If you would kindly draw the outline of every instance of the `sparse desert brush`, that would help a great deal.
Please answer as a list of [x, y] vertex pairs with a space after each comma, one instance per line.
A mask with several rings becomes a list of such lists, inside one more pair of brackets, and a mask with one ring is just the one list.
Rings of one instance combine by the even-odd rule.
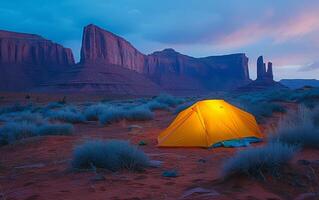
[[4, 126], [0, 128], [0, 144], [3, 145], [10, 144], [22, 139], [30, 137], [49, 135], [68, 135], [72, 134], [73, 130], [73, 126], [68, 124], [57, 124], [41, 123], [39, 124], [26, 121], [21, 121], [17, 122], [9, 122], [4, 125]]
[[290, 111], [284, 119], [280, 121], [277, 129], [270, 139], [272, 141], [277, 141], [288, 144], [300, 146], [304, 148], [319, 148], [319, 130], [317, 126], [317, 122], [319, 113], [318, 109], [312, 110], [302, 106], [296, 111]]
[[154, 118], [154, 115], [150, 109], [146, 106], [141, 105], [143, 106], [138, 106], [128, 110], [127, 111], [125, 114], [125, 118], [129, 120], [136, 121], [141, 121], [150, 120]]
[[107, 111], [110, 107], [110, 105], [108, 104], [104, 104], [100, 103], [98, 104], [94, 104], [87, 107], [84, 111], [84, 115], [87, 120], [91, 121], [95, 121], [99, 120], [99, 116], [103, 113]]
[[313, 122], [316, 127], [319, 128], [319, 106], [317, 106], [313, 111], [312, 116]]
[[89, 141], [83, 144], [76, 147], [73, 154], [72, 167], [76, 169], [82, 169], [101, 168], [107, 169], [113, 171], [118, 171], [124, 169], [134, 171], [143, 169], [149, 165], [149, 159], [146, 154], [135, 146], [131, 145], [129, 142], [121, 140], [111, 140], [107, 141], [99, 140]]
[[31, 109], [33, 105], [31, 104], [25, 105], [21, 105], [18, 103], [15, 104], [10, 106], [0, 107], [0, 114], [2, 114], [14, 112], [20, 112], [24, 111], [29, 110]]
[[118, 107], [112, 106], [114, 107], [109, 107], [108, 110], [100, 115], [99, 120], [101, 124], [108, 124], [113, 122], [117, 122], [124, 119], [134, 121], [143, 121], [153, 119], [154, 115], [150, 109], [146, 106], [143, 105], [141, 106], [134, 107], [130, 109], [123, 109], [122, 107]]
[[40, 136], [51, 135], [71, 135], [73, 133], [74, 129], [72, 125], [70, 124], [52, 124], [46, 123], [48, 124], [44, 124], [38, 127], [38, 133]]
[[46, 105], [48, 106], [45, 106], [45, 109], [49, 110], [54, 109], [65, 107], [63, 106], [65, 105], [59, 102], [51, 102]]
[[104, 112], [99, 115], [99, 120], [101, 124], [108, 124], [113, 122], [117, 122], [123, 119], [125, 119], [125, 116], [126, 114], [124, 109], [120, 107], [110, 106]]
[[158, 102], [158, 101], [153, 100], [148, 102], [144, 105], [147, 106], [151, 111], [158, 110], [169, 110], [169, 106], [167, 104]]
[[32, 112], [28, 110], [27, 111], [15, 112], [8, 113], [1, 115], [0, 121], [10, 122], [13, 121], [18, 121], [16, 122], [23, 121], [37, 123], [44, 121], [43, 117], [40, 113], [34, 112]]
[[58, 110], [52, 110], [46, 113], [46, 116], [51, 120], [56, 120], [69, 123], [81, 123], [85, 121], [86, 119], [84, 115], [76, 109], [74, 108], [67, 108], [69, 107]]
[[269, 117], [275, 112], [284, 113], [287, 111], [285, 107], [283, 105], [276, 103], [272, 102], [268, 102], [250, 103], [240, 102], [240, 107], [248, 112], [252, 114], [256, 117], [257, 121], [262, 121], [264, 117]]
[[301, 124], [294, 127], [289, 127], [283, 128], [277, 131], [275, 134], [271, 139], [271, 140], [294, 145], [298, 145], [304, 148], [319, 148], [319, 130], [313, 126], [309, 125]]
[[0, 129], [0, 144], [3, 145], [10, 144], [15, 142], [18, 140], [24, 139], [25, 138], [37, 136], [38, 133], [36, 132], [38, 131], [37, 126], [38, 125], [27, 122], [21, 121], [23, 122], [10, 122], [6, 124], [2, 127]]
[[162, 94], [154, 98], [154, 100], [160, 103], [166, 104], [171, 107], [177, 106], [178, 105], [182, 103], [183, 103], [184, 99], [176, 97], [166, 94]]
[[311, 88], [309, 89], [297, 89], [290, 93], [289, 98], [292, 102], [293, 101], [300, 103], [316, 103], [318, 101], [319, 97], [319, 88]]
[[261, 147], [251, 147], [245, 150], [238, 151], [235, 155], [224, 162], [223, 171], [224, 176], [240, 175], [244, 175], [251, 176], [257, 178], [264, 178], [265, 174], [276, 176], [280, 173], [280, 169], [290, 161], [298, 150], [297, 146], [293, 146], [286, 144], [277, 142], [273, 142]]

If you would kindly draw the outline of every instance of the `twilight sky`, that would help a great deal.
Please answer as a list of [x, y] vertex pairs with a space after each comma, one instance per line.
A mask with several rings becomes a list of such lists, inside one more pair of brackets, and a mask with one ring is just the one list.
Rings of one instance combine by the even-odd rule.
[[22, 32], [35, 33], [71, 48], [77, 60], [79, 59], [79, 53], [81, 44], [82, 28], [89, 23], [93, 23], [125, 38], [141, 51], [146, 54], [169, 47], [173, 48], [184, 54], [196, 57], [244, 52], [250, 59], [249, 65], [251, 78], [256, 78], [256, 60], [259, 55], [264, 55], [266, 61], [270, 60], [274, 63], [275, 79], [288, 78], [319, 78], [319, 0], [278, 0], [274, 1], [266, 0], [124, 0], [1, 0], [0, 13], [0, 29]]

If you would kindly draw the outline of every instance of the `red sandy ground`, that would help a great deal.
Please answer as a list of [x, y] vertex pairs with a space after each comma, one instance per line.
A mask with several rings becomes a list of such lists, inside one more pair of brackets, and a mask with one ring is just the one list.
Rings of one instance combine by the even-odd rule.
[[[319, 160], [319, 150], [306, 150], [300, 153], [292, 163], [292, 168], [287, 169], [287, 178], [274, 179], [270, 177], [265, 181], [260, 181], [243, 177], [227, 180], [222, 180], [221, 171], [223, 162], [239, 149], [227, 148], [206, 149], [198, 148], [156, 148], [156, 139], [158, 134], [170, 123], [174, 116], [167, 112], [157, 112], [155, 120], [144, 122], [123, 122], [104, 127], [95, 122], [75, 125], [75, 134], [71, 136], [55, 136], [31, 138], [17, 144], [0, 147], [0, 199], [16, 199], [33, 200], [40, 199], [53, 200], [68, 199], [85, 200], [92, 199], [96, 200], [103, 199], [128, 199], [132, 200], [145, 199], [180, 199], [185, 192], [192, 188], [199, 187], [215, 191], [218, 195], [208, 195], [197, 193], [190, 195], [186, 199], [218, 199], [222, 200], [235, 199], [239, 200], [244, 199], [254, 200], [261, 199], [273, 200], [278, 199], [292, 199], [303, 193], [318, 191], [317, 182], [309, 184], [305, 174], [310, 172], [314, 176], [319, 173], [316, 167], [309, 168], [296, 163], [299, 159]], [[143, 172], [136, 173], [124, 171], [116, 173], [106, 172], [100, 172], [106, 180], [94, 181], [95, 174], [91, 172], [75, 172], [70, 169], [70, 163], [73, 148], [77, 145], [90, 138], [113, 139], [111, 138], [130, 140], [134, 145], [143, 139], [148, 145], [139, 147], [148, 154], [152, 160], [158, 160], [163, 162], [160, 168], [150, 168]], [[180, 176], [176, 178], [166, 178], [161, 175], [164, 170], [177, 169]], [[132, 124], [137, 124], [143, 127], [143, 132], [129, 131], [127, 127]], [[278, 120], [278, 116], [274, 116], [263, 128], [274, 126]], [[294, 177], [299, 177], [304, 185], [294, 185]], [[207, 162], [198, 162], [202, 158]], [[308, 199], [319, 199], [314, 197]]]

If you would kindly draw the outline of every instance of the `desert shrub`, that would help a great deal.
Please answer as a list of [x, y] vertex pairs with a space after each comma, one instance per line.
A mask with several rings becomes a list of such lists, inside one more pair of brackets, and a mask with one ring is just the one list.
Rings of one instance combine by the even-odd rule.
[[319, 148], [319, 130], [317, 126], [319, 113], [318, 109], [310, 110], [306, 108], [301, 106], [297, 111], [292, 111], [287, 114], [286, 118], [280, 121], [277, 129], [270, 139], [272, 141], [277, 141], [293, 145], [297, 145], [306, 148]]
[[108, 124], [110, 123], [119, 121], [124, 119], [134, 121], [143, 121], [153, 119], [154, 115], [151, 111], [147, 106], [139, 106], [129, 109], [124, 109], [120, 107], [114, 107], [116, 106], [112, 107], [109, 107], [107, 111], [101, 114], [99, 119], [101, 124]]
[[154, 100], [160, 103], [166, 104], [171, 107], [177, 106], [179, 104], [183, 103], [184, 100], [182, 98], [178, 98], [167, 94], [162, 94], [154, 98]]
[[148, 107], [144, 106], [139, 106], [131, 109], [126, 112], [125, 119], [135, 121], [141, 121], [150, 120], [154, 118], [154, 115]]
[[265, 146], [261, 147], [251, 147], [245, 150], [240, 151], [236, 153], [233, 157], [229, 158], [224, 164], [223, 169], [223, 174], [226, 176], [230, 176], [238, 174], [241, 174], [258, 178], [264, 178], [264, 174], [270, 174], [276, 176], [280, 171], [281, 167], [287, 164], [292, 158], [295, 154], [298, 149], [296, 146], [292, 146], [277, 142], [273, 142], [275, 143], [270, 143]]
[[8, 122], [13, 121], [18, 121], [34, 122], [36, 123], [44, 121], [42, 116], [38, 113], [33, 112], [26, 110], [28, 111], [17, 112], [13, 112], [4, 114], [0, 116], [0, 121]]
[[314, 125], [314, 126], [318, 128], [319, 126], [319, 107], [316, 107], [316, 110], [315, 108], [312, 114], [312, 117]]
[[319, 88], [313, 88], [311, 89], [306, 89], [296, 90], [290, 95], [290, 99], [296, 102], [304, 105], [309, 108], [313, 108], [317, 106], [318, 106], [319, 102]]
[[1, 145], [10, 144], [22, 139], [30, 137], [45, 135], [68, 135], [72, 133], [73, 131], [73, 127], [72, 125], [64, 124], [51, 124], [47, 123], [41, 124], [32, 123], [27, 121], [22, 121], [18, 122], [10, 122], [6, 123], [3, 127], [0, 128], [0, 143]]
[[6, 124], [0, 129], [0, 144], [3, 145], [14, 143], [15, 141], [23, 139], [28, 137], [32, 137], [37, 135], [37, 128], [36, 124], [34, 124], [27, 122], [19, 122], [21, 123], [15, 122], [10, 122]]
[[153, 101], [155, 100], [151, 101], [145, 104], [145, 106], [147, 106], [151, 111], [158, 110], [169, 110], [169, 106], [167, 104], [158, 102], [159, 101]]
[[110, 105], [106, 104], [98, 103], [100, 104], [94, 104], [87, 107], [84, 111], [84, 115], [86, 119], [91, 121], [95, 121], [99, 120], [99, 116], [103, 113], [107, 111], [110, 107]]
[[120, 107], [116, 107], [112, 106], [113, 107], [108, 107], [107, 110], [100, 114], [99, 119], [100, 123], [102, 124], [106, 124], [114, 122], [117, 122], [125, 118], [126, 112], [125, 114], [125, 110]]
[[78, 169], [89, 169], [93, 167], [100, 168], [104, 168], [113, 171], [117, 171], [122, 169], [133, 170], [139, 170], [143, 169], [149, 165], [149, 159], [145, 153], [129, 143], [130, 142], [119, 140], [111, 140], [107, 141], [99, 140], [94, 141], [89, 141], [83, 144], [76, 147], [73, 154], [72, 167]]
[[15, 104], [10, 106], [1, 107], [0, 110], [0, 114], [2, 114], [14, 112], [19, 112], [29, 110], [32, 108], [32, 104], [25, 105], [21, 105], [18, 103]]
[[38, 135], [42, 136], [47, 135], [71, 135], [73, 133], [74, 129], [72, 125], [70, 124], [44, 124], [40, 126], [39, 126], [37, 131]]
[[319, 130], [318, 130], [313, 126], [307, 126], [298, 125], [300, 126], [282, 128], [282, 129], [277, 132], [271, 139], [272, 140], [277, 141], [288, 144], [296, 145], [300, 145], [301, 147], [308, 148], [319, 148]]
[[61, 108], [65, 105], [63, 103], [59, 102], [50, 102], [50, 104], [49, 102], [47, 106], [45, 106], [45, 109], [49, 110], [54, 109]]
[[54, 120], [58, 120], [63, 122], [74, 123], [80, 123], [85, 121], [86, 120], [84, 115], [80, 112], [75, 109], [71, 108], [66, 108], [59, 110], [54, 110], [50, 111], [45, 115], [47, 115], [49, 119]]
[[279, 104], [272, 102], [265, 102], [253, 103], [249, 103], [241, 102], [240, 104], [236, 104], [241, 108], [254, 115], [257, 119], [257, 121], [262, 121], [264, 117], [269, 117], [275, 112], [285, 113], [286, 112], [286, 108], [283, 106]]

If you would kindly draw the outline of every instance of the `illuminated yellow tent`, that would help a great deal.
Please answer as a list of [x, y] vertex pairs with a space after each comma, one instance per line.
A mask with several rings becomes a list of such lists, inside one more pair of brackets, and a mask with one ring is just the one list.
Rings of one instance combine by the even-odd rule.
[[158, 137], [158, 146], [177, 147], [209, 147], [217, 143], [229, 140], [251, 137], [262, 138], [262, 135], [256, 121], [254, 116], [222, 100], [204, 100], [198, 102], [181, 112], [177, 116], [167, 129], [160, 133]]

